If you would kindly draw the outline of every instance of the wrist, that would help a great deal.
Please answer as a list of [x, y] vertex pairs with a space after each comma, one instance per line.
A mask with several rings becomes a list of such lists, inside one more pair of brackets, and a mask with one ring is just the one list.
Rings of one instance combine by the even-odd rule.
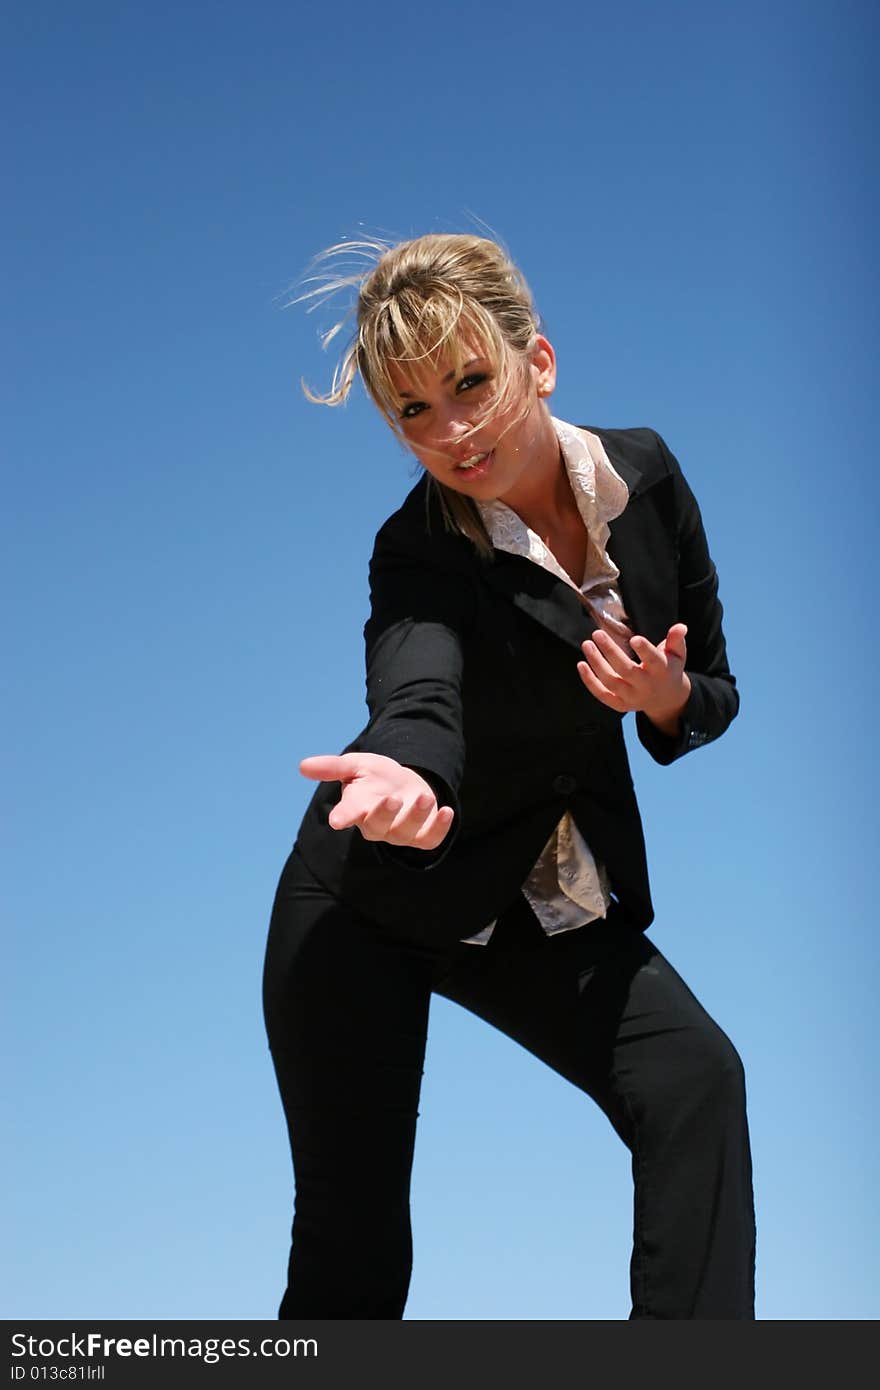
[[662, 733], [667, 737], [674, 738], [679, 734], [681, 717], [689, 701], [691, 690], [691, 683], [687, 674], [683, 671], [681, 689], [678, 699], [671, 704], [667, 703], [662, 706], [646, 707], [643, 712], [650, 722]]

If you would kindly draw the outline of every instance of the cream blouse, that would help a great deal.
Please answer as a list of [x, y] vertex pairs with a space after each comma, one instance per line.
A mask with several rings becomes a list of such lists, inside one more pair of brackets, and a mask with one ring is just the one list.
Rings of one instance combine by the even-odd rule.
[[[626, 485], [611, 464], [597, 435], [551, 417], [560, 445], [563, 461], [589, 540], [582, 584], [579, 589], [538, 535], [531, 530], [512, 509], [500, 501], [476, 502], [494, 547], [530, 559], [568, 583], [579, 595], [594, 619], [632, 656], [628, 641], [632, 634], [615, 582], [620, 573], [605, 550], [610, 532], [608, 522], [622, 513], [629, 498]], [[570, 815], [566, 810], [521, 889], [548, 935], [573, 929], [605, 916], [610, 902], [609, 882], [604, 866], [598, 863]], [[461, 939], [469, 944], [486, 944], [494, 930], [495, 920], [472, 937]]]

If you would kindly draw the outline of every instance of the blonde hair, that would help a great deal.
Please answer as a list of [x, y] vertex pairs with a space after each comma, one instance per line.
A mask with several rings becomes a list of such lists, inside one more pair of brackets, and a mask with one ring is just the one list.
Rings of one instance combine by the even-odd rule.
[[[329, 392], [320, 396], [302, 382], [306, 397], [316, 403], [334, 406], [344, 403], [358, 374], [370, 396], [399, 439], [405, 440], [397, 412], [398, 396], [390, 375], [391, 363], [427, 363], [435, 367], [441, 355], [446, 355], [458, 373], [477, 343], [493, 365], [494, 397], [479, 424], [509, 408], [520, 397], [529, 354], [540, 324], [528, 284], [505, 250], [494, 240], [469, 234], [429, 234], [393, 245], [377, 240], [341, 242], [318, 254], [311, 267], [330, 261], [333, 267], [308, 276], [303, 283], [315, 285], [291, 301], [312, 300], [311, 310], [345, 287], [357, 287], [356, 304], [321, 337], [326, 348], [354, 315], [357, 329], [335, 368]], [[492, 556], [492, 547], [475, 502], [428, 475], [428, 498], [434, 490], [447, 528], [467, 535], [483, 556]], [[358, 268], [345, 274], [345, 260], [361, 262]]]

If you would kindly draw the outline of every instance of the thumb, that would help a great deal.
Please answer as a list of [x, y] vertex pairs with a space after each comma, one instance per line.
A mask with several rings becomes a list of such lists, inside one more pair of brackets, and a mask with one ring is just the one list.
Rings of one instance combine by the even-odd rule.
[[673, 656], [683, 662], [686, 657], [686, 644], [685, 639], [688, 629], [685, 623], [676, 623], [669, 629], [664, 644], [666, 654]]
[[299, 770], [302, 775], [313, 780], [324, 781], [349, 781], [355, 776], [358, 769], [358, 760], [356, 754], [343, 754], [341, 755], [316, 755], [303, 758], [299, 764]]

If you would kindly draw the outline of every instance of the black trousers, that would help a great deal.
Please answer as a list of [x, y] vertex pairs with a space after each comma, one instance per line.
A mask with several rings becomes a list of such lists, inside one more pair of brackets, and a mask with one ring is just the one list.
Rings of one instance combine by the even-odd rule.
[[273, 905], [264, 969], [264, 1006], [269, 1042], [288, 1125], [294, 1167], [295, 1205], [288, 1279], [279, 1318], [402, 1319], [411, 1275], [410, 1180], [431, 993], [453, 1000], [515, 1040], [595, 1100], [631, 1153], [634, 1184], [634, 1242], [630, 1267], [632, 1318], [754, 1319], [755, 1220], [743, 1066], [734, 1046], [646, 935], [623, 920], [615, 903], [607, 919], [548, 938], [524, 898], [498, 922], [488, 946], [457, 944], [446, 949], [399, 942], [325, 892], [294, 849], [284, 868]]

